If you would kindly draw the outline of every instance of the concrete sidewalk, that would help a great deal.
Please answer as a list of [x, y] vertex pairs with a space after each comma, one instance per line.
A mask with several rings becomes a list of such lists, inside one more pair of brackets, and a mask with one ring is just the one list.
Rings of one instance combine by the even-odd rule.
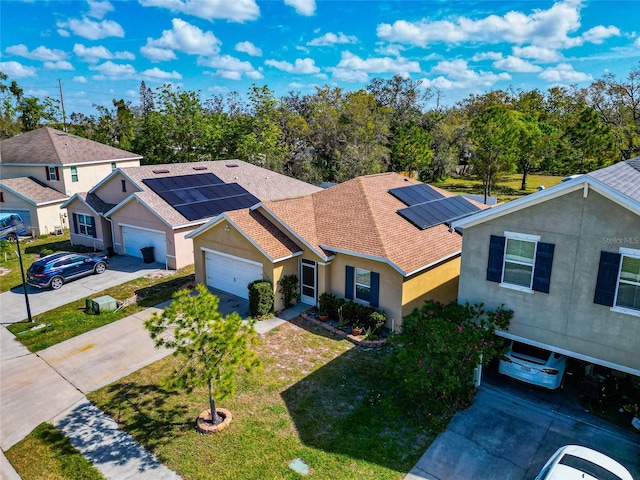
[[[109, 479], [159, 479], [180, 478], [174, 473], [167, 469], [126, 434], [118, 430], [115, 422], [88, 402], [85, 394], [109, 384], [170, 354], [169, 349], [156, 349], [143, 322], [156, 312], [160, 313], [169, 301], [33, 354], [20, 344], [6, 328], [0, 326], [0, 378], [2, 385], [0, 400], [0, 447], [5, 451], [21, 440], [42, 422], [52, 422], [69, 437], [71, 442]], [[274, 318], [257, 322], [256, 330], [261, 336], [296, 316], [309, 306], [298, 305]], [[227, 309], [238, 307], [238, 301], [233, 299], [221, 305], [221, 313], [228, 314]]]

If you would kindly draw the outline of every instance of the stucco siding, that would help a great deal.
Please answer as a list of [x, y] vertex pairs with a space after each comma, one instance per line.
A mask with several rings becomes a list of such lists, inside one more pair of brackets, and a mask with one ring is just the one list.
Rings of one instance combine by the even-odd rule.
[[[580, 190], [465, 229], [463, 237], [463, 252], [458, 301], [481, 302], [493, 309], [503, 304], [515, 312], [509, 333], [582, 355], [640, 370], [640, 317], [614, 312], [608, 307], [593, 303], [601, 250], [617, 252], [621, 246], [640, 249], [640, 218], [621, 206], [591, 190], [586, 199]], [[549, 293], [534, 292], [530, 293], [508, 289], [486, 279], [490, 235], [504, 235], [505, 231], [539, 235], [540, 241], [555, 244]]]
[[[114, 204], [118, 204], [134, 193], [141, 190], [132, 184], [123, 174], [116, 174], [97, 189], [94, 193], [99, 196], [100, 199], [106, 203]], [[122, 184], [123, 179], [125, 182], [125, 190], [123, 193]]]
[[417, 274], [405, 279], [403, 284], [402, 305], [402, 315], [403, 317], [411, 313], [416, 308], [421, 308], [426, 300], [434, 300], [444, 303], [448, 303], [456, 300], [458, 291], [458, 283], [460, 270], [461, 256], [453, 258]]
[[[194, 263], [194, 259], [193, 240], [185, 238], [186, 235], [191, 232], [194, 228], [191, 227], [174, 230], [175, 231], [167, 230], [167, 249], [168, 255], [174, 255], [175, 257], [175, 264], [169, 267], [179, 269], [185, 267]], [[176, 253], [169, 254], [169, 250], [172, 250]], [[171, 259], [169, 256], [169, 262]]]
[[[70, 196], [76, 193], [84, 192], [88, 191], [112, 172], [111, 163], [109, 163], [67, 166], [61, 167], [60, 171], [63, 178], [61, 187], [64, 188], [63, 192]], [[118, 167], [139, 166], [139, 160], [132, 160], [134, 161], [118, 162]], [[76, 167], [78, 181], [73, 183], [72, 179], [72, 167]]]

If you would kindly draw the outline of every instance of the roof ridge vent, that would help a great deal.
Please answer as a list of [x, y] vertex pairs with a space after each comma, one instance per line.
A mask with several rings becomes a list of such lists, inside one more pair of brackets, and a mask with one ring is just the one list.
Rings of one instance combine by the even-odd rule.
[[199, 165], [201, 166], [192, 166], [193, 170], [199, 171], [208, 170], [208, 167], [203, 165]]
[[224, 165], [228, 168], [235, 168], [240, 166], [236, 163], [227, 163]]
[[155, 169], [151, 171], [155, 174], [161, 174], [170, 173], [170, 170], [168, 169]]

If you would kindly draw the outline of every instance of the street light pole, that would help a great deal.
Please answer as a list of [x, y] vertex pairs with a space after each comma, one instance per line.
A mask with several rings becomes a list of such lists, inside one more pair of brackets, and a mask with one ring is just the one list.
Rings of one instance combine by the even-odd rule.
[[27, 289], [27, 285], [25, 280], [25, 276], [22, 257], [21, 255], [21, 251], [18, 232], [17, 233], [17, 227], [14, 232], [18, 254], [21, 273], [22, 283], [27, 313], [27, 317], [29, 322], [33, 322], [28, 295]]

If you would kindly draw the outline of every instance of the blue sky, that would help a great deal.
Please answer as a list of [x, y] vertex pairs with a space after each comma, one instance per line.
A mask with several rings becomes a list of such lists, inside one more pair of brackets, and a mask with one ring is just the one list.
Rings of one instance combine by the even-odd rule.
[[58, 78], [62, 82], [66, 111], [96, 114], [94, 103], [111, 108], [113, 98], [139, 103], [139, 86], [142, 79], [151, 89], [168, 82], [187, 90], [201, 91], [202, 99], [236, 90], [244, 96], [252, 84], [267, 85], [279, 96], [293, 90], [306, 94], [325, 84], [355, 90], [365, 87], [372, 78], [401, 74], [440, 90], [444, 104], [451, 104], [471, 94], [512, 87], [544, 90], [554, 85], [585, 85], [609, 72], [623, 78], [640, 65], [640, 2], [634, 0], [618, 1], [430, 1], [218, 0], [38, 1], [1, 0], [0, 69], [19, 83], [28, 96], [59, 98]]

